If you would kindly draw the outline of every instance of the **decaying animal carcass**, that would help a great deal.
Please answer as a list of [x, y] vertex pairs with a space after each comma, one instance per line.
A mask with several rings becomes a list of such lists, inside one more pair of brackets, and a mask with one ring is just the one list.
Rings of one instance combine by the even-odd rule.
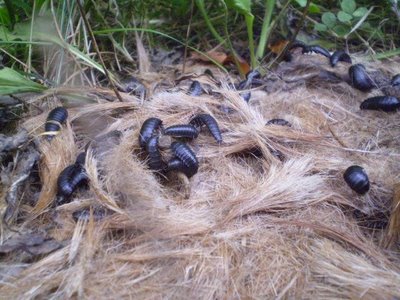
[[[321, 49], [313, 48], [315, 53], [309, 55], [293, 49], [291, 61], [282, 63], [268, 74], [256, 77], [258, 85], [244, 84], [243, 90], [236, 90], [217, 69], [212, 72], [220, 81], [211, 81], [199, 75], [195, 80], [207, 82], [211, 92], [194, 96], [187, 94], [189, 84], [178, 91], [158, 89], [142, 106], [141, 100], [130, 97], [127, 102], [104, 102], [77, 107], [68, 107], [68, 123], [52, 141], [40, 140], [38, 150], [41, 154], [37, 179], [40, 189], [35, 193], [25, 189], [10, 227], [45, 232], [47, 239], [58, 241], [58, 247], [39, 256], [20, 250], [33, 248], [27, 240], [14, 251], [3, 254], [0, 294], [5, 298], [167, 298], [202, 299], [279, 298], [298, 299], [339, 298], [394, 299], [400, 297], [399, 214], [399, 139], [398, 112], [360, 110], [360, 103], [371, 97], [398, 97], [397, 84], [390, 84], [399, 63], [393, 62], [389, 67], [376, 63], [365, 64], [365, 70], [377, 86], [364, 92], [354, 88], [349, 74], [350, 62], [337, 59], [334, 67]], [[66, 167], [73, 164], [79, 151], [86, 151], [84, 166], [88, 188], [76, 191], [68, 203], [56, 206], [57, 178]], [[20, 125], [34, 136], [39, 134], [47, 116], [46, 111]], [[207, 126], [213, 137], [190, 127], [170, 127], [189, 123]], [[92, 132], [87, 120], [98, 120], [102, 127], [101, 134]], [[166, 135], [163, 127], [168, 132], [184, 129], [189, 137], [181, 142], [182, 135]], [[177, 140], [162, 148], [161, 140], [166, 136]], [[251, 88], [251, 99], [247, 103], [240, 94]], [[353, 173], [343, 176], [348, 167], [362, 164], [362, 170], [352, 168]], [[176, 175], [180, 172], [187, 174], [185, 186]], [[14, 232], [5, 230], [4, 239], [12, 239]], [[186, 186], [190, 187], [190, 197], [184, 197]]]

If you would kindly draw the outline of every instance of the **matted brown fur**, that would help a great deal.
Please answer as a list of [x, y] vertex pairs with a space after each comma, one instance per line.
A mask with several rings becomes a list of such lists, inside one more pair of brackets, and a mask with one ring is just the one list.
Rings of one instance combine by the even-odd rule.
[[[102, 103], [69, 109], [70, 123], [52, 143], [42, 142], [40, 170], [43, 185], [39, 203], [23, 212], [27, 221], [14, 227], [46, 230], [48, 236], [64, 243], [61, 249], [33, 261], [25, 261], [18, 253], [11, 254], [1, 263], [10, 271], [24, 263], [22, 271], [3, 277], [0, 283], [0, 297], [4, 299], [63, 298], [114, 299], [126, 298], [149, 299], [249, 299], [253, 298], [300, 299], [392, 299], [400, 297], [400, 260], [398, 238], [398, 218], [390, 224], [392, 232], [388, 235], [386, 229], [369, 229], [362, 226], [352, 213], [356, 209], [367, 216], [380, 212], [389, 215], [395, 186], [399, 181], [399, 130], [399, 114], [359, 110], [359, 105], [368, 95], [355, 90], [343, 82], [333, 84], [323, 82], [318, 86], [307, 81], [290, 88], [281, 82], [274, 92], [267, 93], [261, 89], [254, 90], [249, 105], [234, 91], [228, 89], [229, 78], [219, 73], [222, 87], [207, 81], [218, 95], [204, 94], [199, 97], [188, 96], [184, 91], [158, 90], [143, 104], [138, 100], [125, 103]], [[218, 121], [224, 141], [220, 146], [205, 129], [191, 144], [200, 162], [199, 172], [190, 179], [190, 197], [185, 200], [183, 184], [172, 173], [167, 180], [148, 170], [138, 143], [138, 133], [143, 122], [150, 117], [162, 118], [165, 126], [187, 123], [196, 113], [210, 113]], [[88, 152], [86, 166], [90, 179], [90, 190], [78, 192], [70, 203], [52, 209], [57, 175], [67, 165], [73, 163], [78, 151], [99, 134], [88, 124], [100, 123], [102, 135], [117, 129], [122, 132], [121, 140], [101, 151], [101, 160], [93, 149]], [[354, 163], [363, 166], [371, 179], [371, 190], [364, 196], [357, 195], [344, 183], [343, 174], [346, 168]], [[72, 212], [90, 206], [107, 208], [110, 212], [101, 220], [73, 221]], [[46, 112], [21, 125], [34, 133], [41, 133]], [[272, 118], [285, 118], [293, 127], [264, 126]], [[271, 154], [270, 149], [279, 150], [286, 158], [282, 161]], [[255, 147], [262, 151], [263, 157], [247, 155]], [[165, 157], [171, 154], [163, 149]], [[398, 213], [397, 205], [392, 211]]]

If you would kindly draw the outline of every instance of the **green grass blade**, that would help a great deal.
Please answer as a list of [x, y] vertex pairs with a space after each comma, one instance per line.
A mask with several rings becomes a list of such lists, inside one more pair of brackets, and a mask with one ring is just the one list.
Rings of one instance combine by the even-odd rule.
[[[132, 31], [145, 32], [156, 34], [164, 37], [174, 41], [180, 44], [185, 46], [186, 44], [183, 42], [169, 35], [152, 29], [144, 28], [131, 27], [129, 28], [122, 28], [106, 29], [93, 31], [94, 34], [104, 34], [106, 35], [110, 33], [119, 32], [128, 32]], [[227, 70], [219, 63], [213, 59], [205, 53], [193, 47], [188, 45], [188, 48], [203, 56], [207, 58], [225, 72], [227, 72]]]
[[14, 6], [11, 0], [4, 0], [4, 2], [8, 12], [10, 20], [10, 30], [13, 30], [15, 23], [16, 23], [15, 12]]
[[41, 85], [30, 80], [26, 78], [17, 72], [10, 68], [6, 67], [0, 70], [0, 95], [4, 95], [20, 93], [27, 92], [41, 92], [47, 89], [45, 86]]
[[254, 40], [253, 35], [253, 28], [254, 16], [251, 14], [246, 14], [245, 17], [246, 24], [248, 35], [248, 39], [250, 55], [251, 64], [253, 69], [258, 65], [255, 54]]
[[195, 0], [195, 2], [197, 6], [201, 13], [204, 20], [205, 21], [208, 28], [214, 37], [216, 38], [219, 43], [224, 44], [225, 44], [225, 40], [221, 37], [212, 24], [210, 19], [208, 16], [206, 9], [205, 10], [204, 0]]
[[396, 49], [380, 53], [377, 54], [372, 56], [372, 59], [377, 59], [379, 60], [389, 58], [391, 57], [400, 55], [400, 48], [396, 48]]
[[271, 30], [271, 23], [272, 15], [276, 2], [276, 0], [266, 0], [265, 9], [265, 13], [263, 21], [261, 34], [260, 37], [259, 44], [257, 50], [256, 57], [258, 60], [262, 58], [264, 56], [266, 44], [267, 44]]

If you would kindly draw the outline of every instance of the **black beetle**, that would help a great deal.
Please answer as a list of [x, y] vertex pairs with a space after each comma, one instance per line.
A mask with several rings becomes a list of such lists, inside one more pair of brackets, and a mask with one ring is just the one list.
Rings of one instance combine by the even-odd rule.
[[330, 58], [331, 57], [330, 52], [326, 49], [318, 45], [313, 45], [315, 46], [308, 46], [304, 47], [302, 52], [303, 54], [306, 53], [314, 52], [315, 53], [320, 54], [328, 58]]
[[400, 103], [399, 99], [393, 96], [375, 96], [377, 97], [372, 97], [365, 100], [361, 103], [360, 108], [360, 109], [373, 110], [381, 110], [386, 112], [390, 112], [398, 110], [400, 107]]
[[45, 125], [45, 131], [48, 136], [49, 141], [59, 130], [60, 130], [61, 126], [66, 120], [68, 116], [68, 111], [63, 107], [57, 107], [50, 111], [48, 115]]
[[399, 86], [400, 84], [400, 74], [396, 74], [398, 75], [393, 76], [391, 80], [391, 85], [394, 86]]
[[168, 135], [175, 137], [187, 138], [192, 139], [197, 138], [199, 133], [196, 127], [193, 127], [195, 126], [188, 124], [184, 124], [186, 125], [175, 125], [165, 128], [163, 134]]
[[146, 150], [148, 154], [149, 158], [148, 159], [148, 164], [149, 168], [155, 171], [161, 171], [165, 169], [165, 163], [162, 159], [161, 153], [160, 153], [158, 144], [159, 138], [158, 136], [152, 136], [148, 141], [146, 145]]
[[266, 125], [275, 125], [286, 126], [291, 127], [291, 123], [283, 119], [282, 119], [276, 118], [278, 119], [272, 119], [267, 122]]
[[365, 171], [362, 167], [355, 165], [348, 167], [343, 176], [345, 178], [344, 179], [351, 189], [352, 189], [359, 194], [364, 194], [368, 192], [370, 187], [370, 185], [368, 177]]
[[199, 163], [195, 154], [189, 146], [184, 143], [178, 142], [174, 142], [171, 144], [171, 148], [176, 157], [180, 159], [185, 166], [187, 167], [190, 172], [194, 174], [198, 172]]
[[251, 92], [244, 92], [240, 94], [244, 101], [246, 101], [248, 103], [251, 97]]
[[196, 174], [197, 170], [197, 168], [190, 168], [183, 163], [183, 161], [178, 158], [172, 158], [172, 159], [168, 161], [167, 171], [179, 171], [183, 173], [189, 178]]
[[199, 96], [203, 93], [203, 89], [199, 81], [194, 80], [190, 86], [188, 92], [189, 95], [192, 96]]
[[217, 122], [211, 115], [207, 114], [199, 114], [192, 118], [189, 123], [192, 125], [200, 127], [203, 125], [206, 125], [210, 132], [218, 143], [221, 144], [222, 142], [222, 136]]
[[365, 67], [361, 64], [355, 64], [349, 68], [350, 85], [359, 90], [366, 92], [376, 87], [372, 80], [366, 71]]
[[81, 186], [87, 183], [88, 177], [84, 168], [79, 164], [74, 164], [65, 168], [60, 174], [57, 181], [58, 195], [63, 197], [65, 200], [71, 196], [77, 187]]
[[340, 61], [348, 63], [352, 63], [351, 57], [346, 52], [341, 50], [336, 50], [330, 57], [330, 63], [332, 67], [335, 67], [338, 62]]
[[162, 126], [162, 120], [161, 120], [157, 118], [148, 118], [143, 124], [140, 130], [139, 137], [139, 143], [142, 148], [145, 148], [148, 141], [152, 136], [154, 132], [155, 131]]

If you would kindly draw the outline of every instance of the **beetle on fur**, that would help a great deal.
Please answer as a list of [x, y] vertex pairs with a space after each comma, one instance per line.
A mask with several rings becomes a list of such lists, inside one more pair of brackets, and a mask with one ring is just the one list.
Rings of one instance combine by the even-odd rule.
[[345, 52], [341, 50], [337, 50], [339, 51], [335, 51], [330, 57], [330, 63], [332, 67], [335, 67], [339, 61], [340, 61], [352, 64], [350, 63], [352, 63], [351, 57]]
[[360, 109], [367, 110], [381, 110], [385, 112], [389, 112], [396, 111], [400, 108], [400, 101], [398, 98], [391, 96], [375, 96], [377, 97], [372, 97], [365, 100], [361, 103], [360, 108]]
[[85, 170], [82, 166], [78, 164], [74, 164], [67, 167], [61, 172], [57, 180], [58, 194], [60, 197], [57, 201], [59, 205], [68, 200], [69, 197], [73, 194], [77, 187], [83, 185], [88, 182], [88, 177]]
[[177, 158], [172, 158], [172, 159], [168, 161], [168, 164], [167, 171], [178, 171], [183, 173], [189, 178], [196, 174], [197, 172], [197, 168], [191, 168], [185, 165], [181, 159]]
[[359, 166], [355, 165], [348, 167], [343, 176], [345, 178], [344, 179], [351, 189], [358, 193], [359, 194], [364, 194], [368, 192], [370, 187], [369, 179], [368, 176], [363, 168]]
[[283, 119], [277, 118], [276, 119], [272, 119], [267, 122], [266, 125], [273, 125], [286, 126], [291, 127], [291, 123]]
[[171, 137], [184, 138], [193, 139], [198, 137], [199, 132], [198, 131], [193, 125], [187, 124], [183, 124], [185, 125], [174, 125], [169, 127], [164, 130], [163, 134], [173, 136]]
[[81, 152], [77, 157], [75, 163], [66, 167], [60, 174], [57, 181], [58, 195], [57, 204], [61, 204], [67, 201], [68, 199], [74, 192], [79, 186], [84, 186], [88, 181], [88, 177], [84, 165], [85, 164], [86, 152]]
[[63, 107], [56, 107], [49, 113], [45, 124], [45, 134], [47, 135], [47, 139], [50, 140], [58, 133], [61, 127], [61, 126], [66, 120], [68, 116], [68, 111]]
[[152, 136], [154, 132], [162, 126], [162, 120], [161, 120], [157, 118], [148, 118], [142, 125], [139, 135], [139, 141], [140, 147], [145, 148], [148, 141]]
[[151, 170], [157, 171], [161, 171], [165, 169], [165, 164], [162, 158], [161, 154], [159, 150], [159, 146], [158, 142], [159, 138], [158, 136], [152, 136], [148, 141], [146, 145], [146, 150], [148, 154], [149, 158], [148, 161], [148, 165]]
[[207, 114], [199, 114], [190, 120], [189, 124], [200, 127], [205, 124], [216, 141], [220, 144], [222, 143], [222, 136], [217, 122], [211, 115]]
[[315, 46], [307, 46], [303, 48], [302, 52], [303, 54], [313, 52], [324, 56], [328, 58], [332, 57], [331, 56], [329, 52], [329, 51], [322, 47], [318, 45], [313, 45]]
[[199, 164], [196, 156], [190, 147], [184, 143], [178, 142], [174, 142], [171, 144], [171, 148], [176, 157], [178, 157], [186, 167], [187, 167], [191, 174], [196, 174], [199, 166]]
[[188, 92], [189, 95], [192, 96], [199, 96], [203, 93], [203, 89], [199, 81], [194, 80], [190, 86]]
[[350, 85], [359, 90], [365, 92], [367, 92], [376, 87], [372, 80], [367, 73], [365, 68], [364, 65], [360, 64], [355, 64], [349, 68]]

